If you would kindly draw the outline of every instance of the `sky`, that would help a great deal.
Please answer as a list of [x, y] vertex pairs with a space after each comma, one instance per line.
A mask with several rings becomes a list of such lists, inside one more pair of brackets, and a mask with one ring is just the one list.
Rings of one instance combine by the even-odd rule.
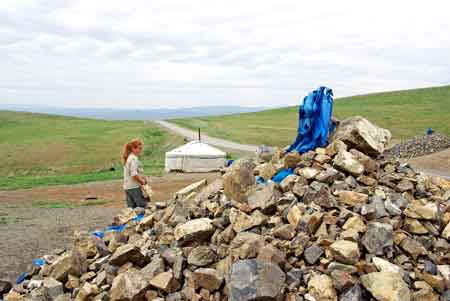
[[297, 104], [307, 92], [324, 85], [333, 89], [335, 98], [371, 92], [450, 84], [450, 1], [384, 1], [335, 1], [200, 0], [145, 0], [141, 1], [105, 0], [0, 0], [0, 104], [22, 104], [76, 107], [140, 108], [183, 107], [221, 105], [260, 106], [281, 106]]

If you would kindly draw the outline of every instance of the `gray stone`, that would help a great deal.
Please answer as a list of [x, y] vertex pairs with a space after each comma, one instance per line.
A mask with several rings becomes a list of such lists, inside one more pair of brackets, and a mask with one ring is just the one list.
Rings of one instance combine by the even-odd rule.
[[283, 296], [283, 289], [286, 278], [285, 274], [278, 265], [271, 263], [256, 261], [258, 260], [241, 260], [234, 263], [231, 268], [229, 283], [228, 282], [229, 300], [232, 301], [259, 300], [273, 301], [280, 300]]
[[307, 263], [311, 265], [316, 263], [319, 259], [324, 253], [324, 250], [316, 244], [314, 244], [309, 247], [305, 249], [304, 254], [305, 259]]
[[50, 300], [53, 300], [64, 293], [63, 288], [63, 284], [55, 279], [50, 277], [49, 278], [45, 278], [43, 281], [43, 286], [45, 294]]
[[189, 254], [187, 260], [188, 264], [194, 265], [196, 266], [203, 267], [208, 265], [212, 263], [217, 259], [217, 255], [210, 248], [206, 246], [201, 246], [194, 248]]
[[377, 222], [373, 222], [368, 225], [368, 228], [361, 241], [363, 245], [369, 253], [377, 255], [383, 255], [386, 247], [393, 247], [393, 228], [390, 224], [386, 224]]
[[275, 183], [270, 182], [265, 185], [258, 185], [251, 190], [248, 194], [247, 200], [249, 206], [251, 210], [257, 209], [261, 209], [265, 213], [269, 213], [274, 211], [278, 200], [281, 196], [281, 194], [277, 188]]
[[339, 301], [363, 301], [362, 292], [361, 288], [359, 284], [357, 284], [343, 292], [339, 297]]

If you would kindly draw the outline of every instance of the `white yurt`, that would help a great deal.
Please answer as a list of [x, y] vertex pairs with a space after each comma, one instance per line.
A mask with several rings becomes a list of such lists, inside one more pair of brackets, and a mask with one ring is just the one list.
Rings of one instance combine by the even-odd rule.
[[168, 172], [172, 171], [193, 172], [207, 172], [220, 170], [225, 165], [226, 159], [226, 153], [205, 143], [198, 141], [192, 141], [186, 144], [168, 152], [165, 155], [165, 170]]

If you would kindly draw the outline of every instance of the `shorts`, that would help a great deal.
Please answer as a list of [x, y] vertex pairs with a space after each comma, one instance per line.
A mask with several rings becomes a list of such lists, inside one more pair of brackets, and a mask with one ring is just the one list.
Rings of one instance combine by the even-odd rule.
[[133, 188], [131, 189], [125, 190], [127, 206], [130, 208], [135, 208], [137, 207], [146, 208], [148, 201], [149, 200], [144, 197], [142, 190], [139, 188]]

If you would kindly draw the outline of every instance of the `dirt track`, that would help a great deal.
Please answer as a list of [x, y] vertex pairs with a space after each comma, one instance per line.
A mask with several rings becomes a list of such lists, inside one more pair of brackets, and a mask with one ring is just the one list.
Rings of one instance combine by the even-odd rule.
[[[201, 134], [201, 139], [206, 143], [234, 152], [250, 154], [254, 154], [259, 146], [255, 145], [242, 144], [223, 139], [211, 137], [205, 134]], [[165, 121], [157, 121], [162, 127], [187, 138], [190, 140], [194, 140], [198, 139], [198, 133], [189, 129], [184, 128], [169, 122]]]
[[434, 175], [442, 176], [450, 179], [450, 149], [448, 149], [443, 151], [428, 155], [407, 160], [415, 169]]
[[[12, 281], [31, 264], [32, 260], [48, 253], [57, 248], [69, 248], [75, 230], [91, 230], [109, 225], [113, 218], [125, 204], [120, 180], [118, 181], [97, 182], [75, 185], [55, 186], [13, 191], [0, 191], [0, 257], [1, 261], [0, 270], [0, 279], [6, 279]], [[205, 178], [212, 179], [217, 177], [218, 173], [208, 174], [171, 174], [160, 177], [153, 177], [150, 181], [155, 193], [155, 200], [160, 201], [169, 199], [178, 190], [194, 182]], [[107, 203], [100, 206], [78, 206], [82, 203], [90, 202], [85, 200], [85, 196], [94, 196]], [[69, 208], [40, 208], [36, 203], [40, 204], [47, 203], [64, 202]]]

